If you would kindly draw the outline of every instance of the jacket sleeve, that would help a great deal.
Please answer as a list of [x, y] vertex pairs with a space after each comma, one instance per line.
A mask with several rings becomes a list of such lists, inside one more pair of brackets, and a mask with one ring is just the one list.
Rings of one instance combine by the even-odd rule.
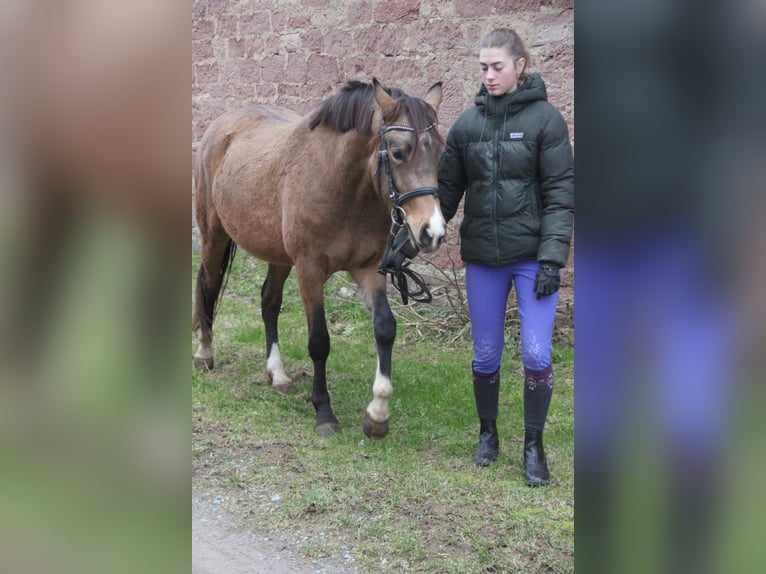
[[538, 261], [547, 261], [563, 267], [567, 262], [573, 228], [574, 210], [574, 164], [567, 126], [563, 116], [555, 109], [542, 133], [539, 150], [539, 161], [540, 187], [542, 203], [541, 238], [537, 256]]
[[438, 173], [438, 184], [441, 209], [447, 223], [454, 217], [466, 188], [466, 177], [461, 153], [457, 141], [455, 126], [448, 134], [446, 148], [441, 158]]

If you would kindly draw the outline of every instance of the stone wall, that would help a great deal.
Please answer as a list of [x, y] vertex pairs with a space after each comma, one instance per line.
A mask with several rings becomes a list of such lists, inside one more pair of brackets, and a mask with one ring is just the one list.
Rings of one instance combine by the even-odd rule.
[[395, 85], [416, 96], [422, 96], [433, 82], [444, 81], [444, 97], [440, 113], [440, 128], [444, 134], [462, 110], [471, 104], [480, 83], [476, 48], [482, 36], [494, 27], [513, 27], [525, 41], [533, 59], [530, 70], [540, 72], [547, 83], [550, 101], [562, 111], [574, 137], [573, 114], [574, 53], [573, 0], [192, 0], [192, 143], [194, 148], [209, 122], [223, 111], [254, 103], [277, 104], [305, 113], [345, 82], [352, 79], [368, 81], [374, 76], [387, 85]]
[[[470, 106], [479, 87], [478, 44], [483, 35], [497, 27], [513, 27], [524, 40], [532, 60], [529, 70], [541, 73], [547, 85], [549, 100], [561, 110], [568, 123], [574, 144], [574, 0], [192, 0], [192, 146], [193, 150], [210, 121], [225, 111], [253, 104], [277, 104], [304, 114], [348, 80], [370, 81], [375, 76], [384, 84], [397, 86], [414, 96], [422, 96], [435, 81], [443, 81], [443, 98], [439, 114], [441, 134], [445, 135], [462, 110]], [[439, 250], [437, 264], [456, 255], [457, 231], [452, 220], [446, 245]]]

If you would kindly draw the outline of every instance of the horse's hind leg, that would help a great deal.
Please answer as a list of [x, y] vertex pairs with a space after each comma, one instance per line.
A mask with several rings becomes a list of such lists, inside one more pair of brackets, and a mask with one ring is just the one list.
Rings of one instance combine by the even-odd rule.
[[284, 284], [291, 271], [291, 266], [269, 264], [268, 272], [261, 291], [261, 298], [262, 316], [265, 328], [267, 353], [267, 370], [273, 387], [280, 392], [285, 392], [292, 389], [292, 382], [285, 372], [279, 349], [278, 320], [282, 302]]
[[193, 322], [193, 327], [198, 333], [199, 346], [194, 356], [194, 367], [212, 369], [214, 365], [214, 357], [212, 349], [213, 325], [216, 304], [221, 294], [221, 287], [236, 251], [236, 243], [222, 230], [213, 237], [203, 235], [201, 250], [202, 256], [197, 278], [195, 310]]

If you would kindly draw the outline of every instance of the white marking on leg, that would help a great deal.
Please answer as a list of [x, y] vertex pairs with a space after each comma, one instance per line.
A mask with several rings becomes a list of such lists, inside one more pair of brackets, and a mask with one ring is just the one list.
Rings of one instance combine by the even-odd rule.
[[382, 423], [387, 421], [390, 415], [389, 406], [389, 399], [393, 392], [393, 390], [390, 379], [382, 374], [378, 364], [375, 381], [373, 387], [373, 392], [374, 398], [369, 404], [366, 410], [371, 420], [378, 423]]
[[280, 353], [278, 343], [273, 343], [268, 356], [267, 365], [267, 370], [272, 382], [272, 386], [278, 387], [292, 384], [292, 380], [286, 375]]
[[[213, 354], [211, 344], [210, 342], [206, 343], [200, 341], [196, 352], [194, 356], [195, 359], [208, 360], [213, 358]], [[198, 330], [197, 333], [199, 338], [202, 331]]]

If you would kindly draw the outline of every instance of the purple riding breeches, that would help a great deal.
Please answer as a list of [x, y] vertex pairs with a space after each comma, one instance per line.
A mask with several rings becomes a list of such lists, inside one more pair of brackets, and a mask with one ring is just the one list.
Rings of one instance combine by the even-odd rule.
[[515, 284], [520, 319], [521, 353], [523, 366], [528, 370], [541, 371], [551, 364], [551, 341], [559, 292], [537, 299], [534, 289], [535, 279], [540, 264], [534, 259], [495, 267], [471, 263], [466, 263], [466, 288], [474, 345], [473, 371], [483, 374], [493, 374], [500, 368], [504, 345], [504, 330], [507, 301], [511, 289]]

